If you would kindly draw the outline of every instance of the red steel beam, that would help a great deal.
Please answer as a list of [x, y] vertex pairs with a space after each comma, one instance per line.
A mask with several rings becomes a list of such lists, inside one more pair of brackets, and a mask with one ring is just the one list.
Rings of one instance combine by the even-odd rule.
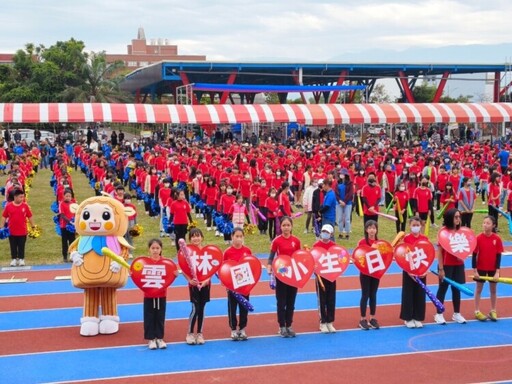
[[[220, 104], [224, 104], [227, 102], [230, 92], [228, 91], [224, 91], [221, 96], [220, 99]], [[230, 85], [234, 84], [237, 74], [236, 72], [232, 72], [229, 76], [228, 81], [227, 79], [227, 84]]]
[[451, 72], [445, 71], [442, 77], [432, 101], [433, 103], [437, 103], [441, 100], [440, 99], [442, 96], [446, 83]]
[[499, 72], [495, 72], [494, 87], [493, 98], [493, 102], [499, 102], [500, 96], [500, 82], [501, 72], [497, 71]]
[[404, 91], [408, 103], [414, 103], [414, 97], [411, 88], [409, 87], [408, 78], [404, 72], [403, 71], [399, 71], [398, 73], [400, 82]]
[[508, 90], [509, 90], [512, 85], [512, 81], [504, 87], [500, 92], [500, 97], [505, 95]]
[[[340, 75], [337, 81], [336, 85], [342, 85], [345, 80], [345, 76], [346, 77], [348, 73], [347, 70], [343, 70], [340, 74]], [[340, 91], [333, 91], [329, 100], [329, 103], [332, 104], [336, 103], [337, 100], [340, 94]]]

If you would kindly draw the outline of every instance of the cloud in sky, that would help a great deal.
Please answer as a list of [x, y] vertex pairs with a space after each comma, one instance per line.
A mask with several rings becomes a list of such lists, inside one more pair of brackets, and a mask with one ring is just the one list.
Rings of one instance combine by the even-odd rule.
[[14, 52], [29, 42], [48, 46], [71, 37], [84, 41], [88, 50], [98, 51], [105, 50], [110, 53], [124, 53], [130, 40], [136, 37], [137, 29], [144, 26], [147, 39], [165, 37], [178, 46], [180, 54], [205, 54], [209, 60], [245, 60], [268, 59], [314, 61], [324, 61], [347, 54], [375, 49], [397, 51], [413, 48], [428, 48], [454, 45], [507, 43], [512, 40], [507, 34], [508, 16], [512, 14], [512, 2], [508, 0], [433, 0], [429, 1], [409, 0], [363, 0], [325, 1], [303, 0], [256, 1], [200, 0], [176, 1], [172, 0], [90, 0], [81, 2], [65, 0], [17, 0], [3, 3], [0, 15], [0, 53]]

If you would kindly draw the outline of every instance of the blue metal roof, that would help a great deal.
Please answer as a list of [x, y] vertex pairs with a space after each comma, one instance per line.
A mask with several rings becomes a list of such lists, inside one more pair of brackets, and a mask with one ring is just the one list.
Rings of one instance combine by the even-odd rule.
[[465, 74], [503, 72], [507, 69], [505, 64], [422, 64], [388, 63], [253, 63], [231, 62], [186, 62], [164, 61], [137, 70], [127, 75], [121, 84], [122, 89], [135, 93], [139, 89], [141, 93], [166, 93], [170, 91], [171, 87], [183, 85], [179, 72], [185, 72], [191, 83], [213, 83], [226, 84], [231, 74], [236, 73], [235, 84], [257, 85], [297, 85], [295, 79], [301, 70], [303, 85], [323, 85], [336, 83], [343, 70], [347, 72], [345, 79], [359, 82], [359, 83], [373, 79], [390, 78], [397, 78], [399, 72], [404, 72], [406, 76], [439, 76], [447, 72], [458, 75]]

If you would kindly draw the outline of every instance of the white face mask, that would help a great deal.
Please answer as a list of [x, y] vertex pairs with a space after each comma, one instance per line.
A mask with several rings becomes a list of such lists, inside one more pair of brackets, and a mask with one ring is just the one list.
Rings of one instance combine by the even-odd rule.
[[270, 194], [270, 197], [275, 198], [276, 196], [276, 194]]
[[234, 191], [231, 189], [227, 189], [227, 193], [230, 194]]
[[401, 191], [405, 191], [405, 187], [399, 187], [400, 192]]
[[411, 229], [411, 233], [415, 234], [419, 234], [421, 230], [421, 226], [412, 226]]
[[320, 237], [325, 240], [330, 239], [330, 234], [326, 232], [321, 232]]

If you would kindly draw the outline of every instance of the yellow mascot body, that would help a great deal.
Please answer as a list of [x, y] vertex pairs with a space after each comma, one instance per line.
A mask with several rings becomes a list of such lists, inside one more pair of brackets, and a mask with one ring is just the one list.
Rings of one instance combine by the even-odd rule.
[[126, 207], [120, 202], [109, 196], [99, 196], [86, 199], [79, 205], [74, 204], [71, 208], [75, 215], [75, 222], [76, 232], [81, 236], [69, 247], [70, 255], [73, 262], [71, 273], [72, 283], [75, 287], [84, 289], [84, 306], [80, 332], [81, 336], [94, 336], [100, 334], [112, 334], [119, 331], [119, 318], [117, 310], [117, 289], [122, 287], [127, 283], [128, 271], [116, 262], [103, 255], [101, 251], [101, 247], [107, 247], [112, 251], [125, 259], [128, 257], [130, 246], [123, 237], [127, 230], [128, 224], [128, 216], [135, 214], [132, 208]]

